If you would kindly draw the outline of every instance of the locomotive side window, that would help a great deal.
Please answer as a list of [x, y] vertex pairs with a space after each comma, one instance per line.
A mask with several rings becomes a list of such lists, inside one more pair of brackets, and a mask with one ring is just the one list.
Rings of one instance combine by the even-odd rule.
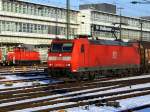
[[51, 46], [50, 52], [71, 52], [73, 47], [73, 43], [53, 43]]
[[84, 45], [82, 43], [81, 48], [81, 53], [85, 52], [84, 51]]

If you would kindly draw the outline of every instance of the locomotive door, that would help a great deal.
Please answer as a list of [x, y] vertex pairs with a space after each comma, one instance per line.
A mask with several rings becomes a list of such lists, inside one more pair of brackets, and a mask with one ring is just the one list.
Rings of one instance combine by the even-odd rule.
[[88, 49], [88, 45], [84, 44], [82, 44], [80, 50], [80, 62], [79, 62], [82, 67], [84, 67], [88, 66], [88, 58], [89, 60], [88, 55], [89, 57], [88, 53], [89, 55]]
[[78, 60], [81, 62], [81, 66], [84, 66], [85, 62], [85, 48], [84, 44], [82, 44], [80, 50], [80, 54], [81, 60]]

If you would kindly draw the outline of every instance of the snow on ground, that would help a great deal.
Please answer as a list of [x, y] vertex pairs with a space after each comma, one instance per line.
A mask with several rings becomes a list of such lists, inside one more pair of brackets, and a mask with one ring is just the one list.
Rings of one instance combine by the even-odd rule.
[[34, 76], [30, 75], [32, 76], [21, 75], [23, 76], [19, 75], [3, 75], [1, 76], [6, 78], [5, 79], [1, 79], [0, 82], [3, 81], [8, 81], [19, 80], [28, 79], [26, 80], [30, 79], [28, 80], [32, 79], [36, 79], [34, 80], [33, 80], [26, 82], [17, 82], [12, 84], [14, 85], [10, 86], [5, 86], [5, 82], [0, 83], [0, 90], [3, 89], [13, 88], [22, 87], [31, 86], [36, 83], [41, 84], [50, 84], [60, 82], [59, 80], [51, 79], [51, 78], [43, 80], [38, 80], [38, 78], [44, 78], [47, 76], [43, 75], [32, 75]]
[[97, 92], [87, 94], [75, 96], [73, 97], [76, 98], [85, 96], [89, 96], [97, 94], [103, 94], [112, 92], [116, 92], [128, 90], [136, 89], [141, 88], [150, 87], [150, 83], [145, 83], [145, 84], [131, 85], [133, 86], [122, 87], [118, 89], [119, 88], [108, 90]]
[[144, 95], [146, 96], [141, 96], [133, 98], [123, 99], [124, 100], [119, 100], [121, 106], [121, 110], [124, 110], [132, 108], [141, 106], [145, 105], [150, 104], [150, 95]]
[[[101, 106], [89, 105], [72, 108], [66, 109], [64, 110], [67, 110], [67, 112], [119, 112], [124, 110], [129, 109], [136, 107], [143, 106], [141, 105], [149, 104], [150, 102], [150, 95], [146, 95], [144, 96], [131, 98], [125, 99], [119, 101], [121, 105], [120, 106], [119, 108], [112, 107], [108, 106]], [[39, 111], [37, 110], [52, 108], [66, 105], [75, 104], [74, 102], [71, 102], [67, 103], [63, 103], [52, 105], [43, 106], [39, 107], [29, 108], [20, 110], [12, 111], [13, 112], [24, 112]], [[143, 111], [138, 111], [141, 112], [145, 112], [144, 108]], [[130, 104], [127, 102], [131, 102]], [[149, 112], [150, 112], [150, 111], [146, 111]], [[55, 110], [54, 112], [56, 112]]]
[[[0, 107], [3, 106], [9, 105], [22, 103], [27, 102], [35, 101], [42, 100], [50, 98], [61, 97], [59, 96], [69, 95], [67, 93], [65, 94], [59, 94], [48, 96], [41, 97], [29, 99], [26, 100], [13, 102], [0, 104]], [[78, 93], [81, 93], [81, 91], [77, 91], [79, 92]], [[88, 91], [89, 90], [84, 90], [84, 91]], [[73, 93], [77, 93], [77, 92], [73, 92]], [[107, 87], [102, 87], [105, 88]], [[111, 85], [111, 87], [112, 87], [112, 86]], [[83, 92], [83, 91], [82, 91], [82, 92]]]
[[[8, 75], [17, 74], [21, 74], [24, 73], [20, 71], [10, 72], [6, 70], [7, 71], [0, 71], [0, 75]], [[34, 73], [37, 72], [35, 73], [39, 72], [43, 72], [43, 70], [39, 71], [34, 71], [30, 70], [32, 71], [28, 71], [25, 73], [29, 72], [27, 73]]]
[[45, 78], [44, 74], [43, 76], [27, 76], [29, 77], [25, 76], [13, 75], [3, 75], [5, 76], [2, 76], [6, 78], [1, 80], [0, 81], [5, 81], [14, 80], [18, 80], [27, 79], [40, 78]]
[[109, 82], [114, 81], [127, 80], [137, 79], [144, 78], [150, 78], [150, 74], [148, 75], [143, 75], [145, 74], [138, 76], [127, 77], [125, 78], [114, 79], [107, 81], [101, 81], [104, 82]]
[[[28, 79], [37, 78], [43, 78], [47, 76], [43, 75], [37, 75], [33, 74], [33, 77], [31, 74], [30, 76], [26, 75], [2, 75], [0, 76], [5, 77], [5, 79], [1, 79], [0, 81], [14, 80]], [[109, 80], [110, 81], [115, 81], [124, 80], [135, 79], [142, 78], [146, 78], [150, 77], [150, 75], [142, 75], [140, 76], [136, 76], [124, 78], [117, 79]], [[104, 82], [106, 81], [101, 81]], [[108, 81], [107, 80], [107, 82], [108, 82]]]
[[[135, 85], [130, 88], [131, 87], [121, 87], [123, 88], [109, 90], [103, 91], [92, 93], [81, 95], [76, 96], [72, 97], [61, 98], [53, 100], [50, 101], [53, 101], [61, 100], [63, 99], [76, 98], [84, 96], [89, 96], [98, 94], [102, 94], [107, 93], [121, 91], [126, 90], [139, 89], [137, 88], [149, 87], [150, 85], [150, 83], [146, 83], [148, 84], [143, 84]], [[16, 104], [24, 102], [27, 102], [44, 99], [58, 97], [56, 96], [61, 96], [65, 95], [74, 94], [74, 92], [70, 92], [68, 93], [62, 94], [58, 94], [50, 96], [44, 97], [35, 98], [28, 100], [13, 102], [12, 102], [5, 104], [0, 104], [0, 108], [2, 106]], [[35, 111], [39, 110], [43, 108], [53, 108], [51, 107], [55, 105], [48, 105], [50, 106], [46, 106], [31, 108], [25, 109], [21, 111], [27, 110], [26, 111], [28, 112], [28, 109], [31, 110], [31, 109]], [[128, 109], [124, 107], [124, 106], [123, 104], [123, 109]], [[58, 105], [56, 104], [55, 106], [59, 106], [59, 103]], [[67, 105], [68, 105], [68, 103], [64, 104]], [[88, 111], [85, 111], [85, 112], [89, 112]], [[79, 94], [81, 92], [80, 90]], [[77, 111], [72, 111], [75, 112]], [[89, 111], [90, 112], [91, 112], [93, 111]], [[107, 112], [106, 110], [105, 112]], [[150, 102], [150, 99], [149, 100]]]
[[[150, 104], [150, 95], [146, 95], [144, 96], [143, 96], [131, 98], [120, 100], [119, 99], [120, 105], [120, 107], [118, 108], [113, 107], [103, 106], [98, 107], [94, 105], [91, 105], [86, 108], [85, 106], [72, 108], [68, 109], [67, 110], [66, 108], [67, 112], [117, 112], [122, 111], [127, 109], [131, 109], [135, 107], [138, 107], [143, 105]], [[146, 108], [148, 109], [139, 110], [138, 112], [150, 112], [150, 108]]]
[[[138, 98], [133, 99], [135, 98], [124, 100], [120, 100], [121, 108], [105, 107], [97, 107], [93, 105], [89, 106], [89, 110], [88, 110], [84, 107], [80, 107], [69, 109], [66, 111], [71, 112], [115, 112], [119, 110], [124, 109], [131, 108], [135, 106], [138, 106], [138, 104], [143, 104], [144, 105], [146, 103], [139, 103], [137, 104], [136, 102], [146, 102], [150, 101], [150, 96], [145, 96]], [[53, 98], [60, 96], [66, 95], [70, 95], [72, 94], [84, 92], [96, 90], [101, 88], [94, 88], [96, 89], [91, 89], [79, 91], [66, 93], [62, 94], [58, 94], [50, 96], [36, 98], [20, 101], [13, 102], [0, 104], [0, 106], [3, 106], [16, 104], [26, 102], [36, 101], [44, 99]], [[150, 87], [150, 83], [146, 83], [148, 84], [144, 84], [134, 85], [130, 87], [129, 86], [117, 89], [113, 89], [105, 91], [103, 91], [92, 93], [82, 95], [74, 96], [74, 98], [85, 96], [88, 96], [96, 94], [102, 94], [111, 92], [115, 92], [119, 91], [137, 89], [139, 88]], [[0, 81], [9, 80], [14, 80], [27, 79], [38, 78], [45, 77], [44, 75], [42, 76], [35, 76], [37, 75], [30, 76], [6, 75], [2, 75], [7, 78], [5, 79], [0, 80]], [[14, 83], [13, 86], [8, 86], [8, 87], [3, 84], [0, 85], [0, 89], [13, 88], [19, 87], [32, 86], [33, 84], [32, 80], [31, 82], [24, 82]], [[38, 110], [48, 108], [54, 107], [52, 106], [67, 105], [62, 103], [62, 104], [53, 105], [39, 107], [24, 109], [25, 110], [15, 111], [16, 112], [30, 112], [32, 110]], [[137, 76], [128, 78], [124, 78], [112, 80], [109, 81], [123, 80], [132, 79], [142, 78], [146, 78], [150, 77], [150, 75], [141, 75], [143, 76]], [[54, 83], [58, 82], [58, 81], [51, 79], [49, 80], [38, 81], [38, 83], [43, 84]], [[128, 104], [127, 106], [128, 102], [134, 102], [129, 105]], [[105, 87], [103, 88], [107, 88], [109, 87]], [[140, 99], [144, 99], [142, 100], [140, 101]], [[70, 97], [69, 97], [67, 98], [72, 98]], [[69, 103], [74, 103], [72, 102], [71, 102]], [[68, 102], [67, 104], [69, 104]]]
[[[37, 83], [38, 84], [42, 85], [43, 84], [49, 84], [56, 83], [59, 81], [51, 80], [43, 80], [41, 81], [35, 81], [27, 82], [23, 82], [13, 83], [13, 85], [11, 86], [5, 86], [5, 84], [0, 84], [0, 90], [3, 89], [4, 89], [5, 92], [5, 89], [11, 88], [24, 87], [32, 86]], [[1, 92], [0, 91], [0, 93], [1, 93]]]
[[[131, 98], [120, 100], [119, 99], [120, 105], [120, 107], [119, 108], [104, 106], [97, 107], [97, 106], [93, 105], [89, 106], [86, 110], [85, 106], [81, 107], [79, 107], [67, 109], [67, 112], [117, 112], [122, 111], [127, 109], [131, 109], [135, 107], [138, 107], [143, 105], [150, 104], [150, 95], [147, 95], [143, 96]], [[140, 111], [137, 112], [144, 112], [147, 111], [143, 109], [143, 111], [142, 110]], [[150, 108], [146, 110], [148, 111], [146, 112], [150, 112]]]
[[0, 89], [5, 89], [12, 88], [21, 87], [32, 86], [33, 83], [31, 82], [22, 82], [20, 83], [13, 83], [13, 85], [11, 86], [5, 86], [5, 84], [1, 84], [0, 87]]
[[[29, 76], [23, 75], [25, 76], [17, 75], [3, 75], [1, 76], [6, 78], [1, 80], [0, 81], [7, 81], [16, 80], [29, 79], [40, 78], [44, 78], [45, 76], [46, 75], [41, 76], [43, 75], [39, 76], [38, 75], [36, 76], [37, 75]], [[14, 83], [13, 86], [6, 86], [3, 84], [0, 85], [0, 89], [11, 88], [19, 87], [32, 86], [33, 82], [33, 81], [29, 82], [24, 82]], [[150, 75], [143, 75], [141, 76], [137, 76], [128, 78], [124, 78], [112, 80], [108, 80], [111, 81], [124, 80], [131, 79], [142, 78], [146, 78], [150, 77]], [[47, 84], [61, 82], [58, 80], [49, 79], [47, 80], [37, 81], [38, 83], [43, 84]]]

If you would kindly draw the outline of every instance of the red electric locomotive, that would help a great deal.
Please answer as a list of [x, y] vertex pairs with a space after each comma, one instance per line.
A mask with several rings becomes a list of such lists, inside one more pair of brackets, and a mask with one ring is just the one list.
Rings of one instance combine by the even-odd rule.
[[17, 47], [13, 49], [13, 51], [8, 52], [6, 58], [6, 64], [9, 65], [27, 65], [40, 64], [40, 56], [39, 52], [38, 52], [31, 50], [27, 49], [24, 47]]
[[53, 77], [60, 77], [60, 74], [63, 78], [65, 74], [66, 75], [70, 77], [82, 79], [83, 77], [94, 78], [96, 73], [97, 74], [106, 73], [106, 71], [112, 73], [123, 71], [127, 71], [134, 70], [138, 71], [140, 68], [140, 55], [138, 46], [138, 42], [133, 44], [124, 42], [107, 40], [89, 40], [86, 35], [83, 39], [83, 35], [82, 37], [70, 40], [60, 39], [54, 39], [49, 50], [48, 57], [48, 70], [49, 74]]

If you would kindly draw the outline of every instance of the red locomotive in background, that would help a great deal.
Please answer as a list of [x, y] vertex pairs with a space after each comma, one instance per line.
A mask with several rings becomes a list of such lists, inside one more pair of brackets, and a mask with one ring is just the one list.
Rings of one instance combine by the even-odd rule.
[[18, 46], [20, 47], [15, 47], [11, 50], [10, 51], [6, 51], [4, 52], [5, 49], [3, 48], [0, 49], [0, 56], [1, 64], [4, 65], [30, 65], [39, 64], [41, 63], [40, 56], [39, 52], [32, 50], [34, 49], [29, 49], [29, 48], [22, 46]]
[[13, 51], [7, 53], [7, 58], [6, 56], [7, 62], [6, 63], [10, 65], [10, 64], [17, 65], [29, 65], [36, 64], [40, 64], [40, 56], [38, 52], [34, 51], [26, 50], [25, 48], [17, 47], [19, 48], [14, 48]]
[[[89, 40], [87, 36], [81, 36], [81, 37], [74, 39], [70, 40], [60, 39], [54, 39], [52, 42], [48, 55], [48, 70], [49, 74], [53, 77], [63, 77], [67, 75], [67, 76], [80, 79], [85, 77], [94, 79], [93, 78], [96, 76], [103, 74], [109, 74], [114, 75], [112, 74], [127, 73], [131, 73], [129, 72], [136, 73], [142, 70], [140, 69], [145, 66], [146, 64], [149, 68], [149, 63], [148, 59], [150, 59], [147, 54], [145, 54], [145, 49], [140, 48], [138, 42], [123, 42], [119, 41], [103, 40]], [[143, 62], [145, 65], [143, 67]], [[150, 53], [147, 52], [149, 55]], [[145, 59], [144, 61], [142, 60]]]

